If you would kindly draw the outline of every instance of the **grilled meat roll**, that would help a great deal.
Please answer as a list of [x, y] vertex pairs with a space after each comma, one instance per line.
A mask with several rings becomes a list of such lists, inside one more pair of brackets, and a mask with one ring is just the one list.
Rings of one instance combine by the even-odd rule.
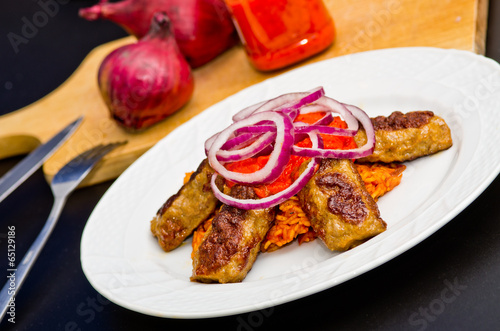
[[330, 250], [343, 251], [347, 250], [386, 230], [387, 224], [381, 219], [377, 205], [364, 186], [363, 182], [352, 161], [347, 159], [323, 159], [317, 172], [298, 194], [301, 207], [310, 220], [312, 228]]
[[[228, 283], [243, 281], [256, 259], [259, 252], [261, 243], [271, 226], [275, 216], [275, 208], [255, 210], [244, 210], [229, 206], [223, 205], [212, 221], [212, 224], [204, 236], [203, 240], [194, 254], [193, 261], [193, 272], [191, 281]], [[235, 185], [231, 190], [230, 195], [242, 199], [256, 199], [257, 197], [252, 187]]]
[[[374, 151], [372, 155], [360, 159], [361, 162], [385, 162], [385, 163], [409, 161], [424, 156], [436, 153], [452, 146], [452, 141], [450, 129], [442, 118], [435, 116], [432, 111], [415, 111], [404, 114], [396, 110], [389, 117], [379, 116], [371, 119], [374, 126], [376, 138], [376, 143]], [[366, 141], [366, 133], [361, 129], [355, 137], [356, 143], [360, 146], [364, 145]]]
[[188, 182], [183, 185], [180, 190], [166, 201], [158, 211], [156, 215], [151, 222], [151, 230], [153, 234], [157, 239], [162, 249], [168, 252], [178, 247], [194, 230], [197, 227], [213, 213], [218, 206], [219, 202], [214, 195], [210, 185], [211, 177], [214, 171], [209, 164], [206, 158], [201, 163], [196, 171], [191, 176]]

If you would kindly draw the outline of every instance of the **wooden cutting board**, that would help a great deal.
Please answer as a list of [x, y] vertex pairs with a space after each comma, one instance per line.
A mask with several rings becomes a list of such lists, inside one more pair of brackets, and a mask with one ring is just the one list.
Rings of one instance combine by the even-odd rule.
[[[164, 121], [140, 133], [128, 133], [110, 119], [108, 111], [99, 94], [96, 77], [102, 59], [115, 48], [136, 41], [132, 36], [99, 46], [88, 55], [70, 78], [49, 95], [24, 108], [0, 117], [0, 158], [26, 153], [35, 148], [40, 142], [44, 142], [69, 123], [81, 115], [85, 117], [84, 121], [76, 132], [44, 165], [43, 170], [48, 181], [68, 161], [79, 153], [100, 143], [128, 140], [128, 144], [117, 149], [107, 156], [81, 186], [88, 185], [115, 178], [147, 150], [178, 126], [200, 113], [208, 107], [245, 88], [298, 66], [342, 55], [370, 50], [395, 47], [426, 46], [467, 50], [484, 55], [488, 0], [324, 0], [334, 19], [337, 31], [335, 43], [327, 50], [314, 58], [293, 67], [271, 73], [264, 73], [254, 70], [246, 59], [243, 49], [239, 46], [234, 47], [210, 63], [193, 71], [196, 87], [191, 101], [182, 109]], [[39, 125], [39, 118], [51, 118], [43, 126]]]

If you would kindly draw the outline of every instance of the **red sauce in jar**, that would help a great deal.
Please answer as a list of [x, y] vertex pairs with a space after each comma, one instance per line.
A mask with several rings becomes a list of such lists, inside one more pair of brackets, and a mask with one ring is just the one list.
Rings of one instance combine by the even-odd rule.
[[[292, 155], [284, 170], [276, 180], [270, 183], [254, 186], [254, 190], [259, 198], [263, 198], [277, 193], [289, 187], [298, 176], [297, 170], [303, 162], [310, 158]], [[251, 173], [262, 169], [268, 161], [269, 156], [258, 156], [260, 157], [251, 158], [236, 162], [229, 163], [225, 165], [227, 169], [234, 172], [247, 173]], [[321, 134], [325, 149], [352, 149], [357, 147], [353, 137], [330, 135]], [[325, 113], [300, 114], [295, 120], [296, 121], [312, 124], [324, 116]], [[347, 128], [347, 124], [338, 117], [335, 117], [330, 126], [342, 128]], [[312, 147], [311, 139], [307, 138], [295, 144], [300, 147]], [[227, 185], [231, 187], [233, 183], [227, 181]]]
[[250, 61], [257, 70], [267, 71], [282, 68], [307, 58], [327, 48], [333, 41], [335, 37], [335, 30], [333, 21], [322, 0], [225, 0], [231, 12]]

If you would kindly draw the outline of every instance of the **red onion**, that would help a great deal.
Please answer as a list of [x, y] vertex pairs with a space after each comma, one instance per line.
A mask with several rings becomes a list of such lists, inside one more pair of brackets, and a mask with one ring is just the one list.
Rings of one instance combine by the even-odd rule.
[[239, 134], [235, 136], [235, 137], [228, 140], [224, 144], [221, 148], [221, 150], [227, 151], [228, 150], [237, 149], [247, 145], [256, 140], [262, 134], [246, 133], [242, 133], [244, 134]]
[[245, 108], [241, 110], [231, 118], [233, 119], [231, 120], [236, 121], [242, 119], [249, 116], [250, 115], [256, 110], [269, 101], [270, 100], [265, 100], [263, 101], [252, 105]]
[[356, 135], [357, 131], [344, 129], [325, 125], [298, 125], [300, 126], [295, 125], [294, 127], [297, 134], [301, 133], [305, 133], [314, 131], [318, 133], [334, 135], [343, 136], [351, 136], [351, 137]]
[[221, 149], [217, 154], [217, 160], [225, 162], [231, 162], [240, 161], [251, 157], [261, 152], [274, 141], [276, 137], [276, 133], [272, 132], [269, 132], [258, 136], [258, 138], [249, 145], [243, 148], [236, 150], [229, 150], [229, 151]]
[[108, 19], [122, 26], [125, 30], [139, 39], [147, 34], [151, 20], [155, 12], [165, 12], [172, 21], [173, 31], [179, 47], [181, 51], [193, 68], [203, 65], [237, 43], [238, 39], [232, 20], [223, 0], [125, 0], [111, 3], [106, 0], [101, 0], [97, 5], [79, 10], [79, 15], [87, 20]]
[[[312, 106], [321, 106], [323, 110], [321, 111], [326, 111], [334, 113], [339, 114], [346, 123], [349, 130], [353, 130], [357, 131], [359, 126], [357, 118], [347, 109], [346, 105], [334, 99], [325, 96], [320, 98], [321, 99], [316, 100]], [[300, 111], [301, 114], [312, 113], [318, 111], [313, 107], [303, 107]]]
[[98, 73], [98, 80], [100, 91], [114, 119], [127, 128], [138, 130], [148, 127], [178, 110], [189, 101], [193, 93], [194, 85], [190, 67], [180, 52], [170, 30], [170, 21], [164, 13], [158, 13], [154, 15], [149, 33], [136, 43], [121, 47], [113, 51], [103, 60]]
[[313, 103], [315, 104], [308, 104], [304, 106], [300, 109], [300, 113], [304, 114], [307, 113], [326, 112], [328, 113], [332, 110], [324, 105]]
[[[233, 118], [234, 123], [224, 130], [210, 137], [205, 143], [205, 147], [209, 162], [217, 173], [213, 175], [211, 183], [215, 196], [224, 203], [243, 209], [269, 208], [286, 200], [297, 193], [308, 181], [314, 173], [319, 158], [348, 158], [352, 159], [364, 157], [372, 153], [375, 145], [375, 132], [371, 121], [367, 114], [359, 108], [352, 105], [347, 105], [325, 96], [322, 87], [308, 92], [291, 93], [248, 107], [237, 113]], [[215, 180], [219, 174], [230, 181], [246, 185], [269, 183], [278, 178], [289, 160], [291, 154], [312, 158], [304, 172], [288, 188], [274, 195], [258, 200], [246, 200], [236, 199], [221, 192], [215, 185]], [[367, 143], [360, 147], [348, 150], [333, 150], [324, 148], [320, 134], [347, 136], [354, 136], [358, 130], [360, 122], [367, 133]], [[268, 150], [271, 149], [269, 160], [263, 168], [253, 173], [241, 173], [228, 171], [222, 163], [243, 160]], [[293, 122], [297, 115], [315, 112], [327, 113], [314, 123]], [[347, 129], [343, 129], [329, 126], [334, 119], [334, 115], [340, 115], [347, 125]], [[308, 135], [311, 139], [313, 147], [307, 148], [293, 145]]]
[[[246, 146], [250, 141], [258, 136], [257, 134], [261, 134], [267, 132], [275, 130], [275, 126], [269, 125], [252, 125], [254, 126], [243, 127], [234, 131], [234, 137], [229, 139], [221, 148], [221, 150], [227, 150], [231, 149], [238, 148], [238, 146]], [[217, 133], [205, 141], [205, 154], [208, 155], [208, 152], [213, 142], [217, 137], [219, 133]]]
[[245, 133], [259, 133], [268, 132], [274, 130], [275, 126], [274, 126], [271, 124], [260, 124], [258, 125], [251, 126], [245, 127], [243, 127], [235, 131], [235, 134], [240, 135], [238, 134]]
[[[208, 152], [208, 160], [213, 169], [225, 178], [236, 183], [253, 184], [259, 184], [273, 181], [280, 175], [289, 160], [291, 148], [294, 142], [293, 133], [293, 124], [289, 117], [283, 115], [277, 112], [262, 112], [250, 116], [238, 122], [234, 123], [224, 130], [220, 132], [213, 142]], [[276, 130], [275, 148], [271, 153], [268, 161], [264, 167], [254, 173], [240, 173], [227, 170], [221, 162], [217, 159], [217, 154], [228, 138], [232, 135], [234, 131], [242, 127], [252, 125], [267, 120], [275, 122]]]
[[[217, 173], [214, 174], [211, 179], [211, 186], [215, 196], [221, 202], [244, 210], [269, 208], [279, 204], [289, 199], [296, 194], [307, 184], [314, 174], [319, 160], [318, 158], [312, 158], [306, 168], [294, 182], [290, 186], [276, 194], [260, 199], [238, 199], [225, 194], [219, 190], [216, 184]], [[313, 133], [309, 133], [314, 148], [318, 148], [320, 144], [320, 140], [317, 134]]]
[[365, 129], [367, 137], [367, 141], [364, 146], [349, 150], [340, 150], [316, 148], [309, 148], [294, 146], [292, 148], [292, 153], [295, 155], [311, 157], [332, 158], [341, 158], [354, 159], [364, 157], [372, 154], [375, 146], [375, 132], [371, 120], [366, 113], [357, 107], [356, 106], [343, 104], [352, 115], [362, 124]]
[[[307, 133], [302, 133], [299, 131], [305, 131], [307, 127], [320, 125], [324, 126], [329, 124], [333, 121], [333, 117], [331, 112], [326, 108], [322, 106], [314, 105], [307, 105], [302, 108], [307, 108], [316, 107], [317, 111], [320, 112], [326, 112], [325, 116], [324, 116], [320, 119], [311, 125], [301, 122], [294, 122], [295, 134], [295, 140], [294, 138], [295, 143], [297, 143], [301, 141], [307, 137]], [[308, 130], [311, 131], [313, 130]]]
[[238, 121], [247, 117], [252, 114], [267, 111], [280, 111], [290, 116], [293, 121], [297, 115], [293, 111], [313, 102], [325, 95], [323, 87], [319, 87], [307, 92], [289, 93], [256, 105], [248, 107], [239, 112], [232, 117], [233, 121]]

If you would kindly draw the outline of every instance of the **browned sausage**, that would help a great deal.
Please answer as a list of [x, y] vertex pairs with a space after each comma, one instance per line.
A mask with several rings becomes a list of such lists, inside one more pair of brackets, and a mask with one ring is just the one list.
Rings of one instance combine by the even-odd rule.
[[[362, 162], [385, 162], [385, 163], [409, 161], [424, 156], [436, 153], [452, 146], [451, 132], [445, 121], [430, 111], [415, 111], [404, 114], [396, 110], [388, 117], [380, 116], [371, 119], [375, 129], [376, 143], [373, 154], [359, 160]], [[366, 141], [366, 133], [361, 129], [355, 137], [355, 140], [358, 146], [364, 145]]]
[[201, 163], [196, 171], [191, 176], [188, 182], [182, 186], [180, 190], [168, 199], [158, 211], [156, 215], [151, 222], [151, 231], [158, 241], [163, 250], [170, 251], [176, 248], [204, 221], [213, 213], [218, 206], [219, 202], [214, 195], [210, 185], [211, 177], [214, 171], [205, 158]]
[[323, 159], [317, 172], [308, 183], [298, 194], [300, 204], [310, 221], [313, 229], [330, 250], [345, 251], [386, 230], [387, 224], [381, 219], [377, 205], [364, 186], [363, 182], [352, 161], [347, 159]]
[[[244, 279], [256, 260], [261, 244], [275, 217], [275, 208], [255, 210], [244, 210], [229, 206], [223, 205], [212, 221], [212, 225], [204, 235], [203, 240], [194, 254], [192, 281], [228, 283], [239, 282]], [[252, 187], [235, 185], [231, 190], [230, 195], [242, 199], [256, 199], [257, 197]]]

